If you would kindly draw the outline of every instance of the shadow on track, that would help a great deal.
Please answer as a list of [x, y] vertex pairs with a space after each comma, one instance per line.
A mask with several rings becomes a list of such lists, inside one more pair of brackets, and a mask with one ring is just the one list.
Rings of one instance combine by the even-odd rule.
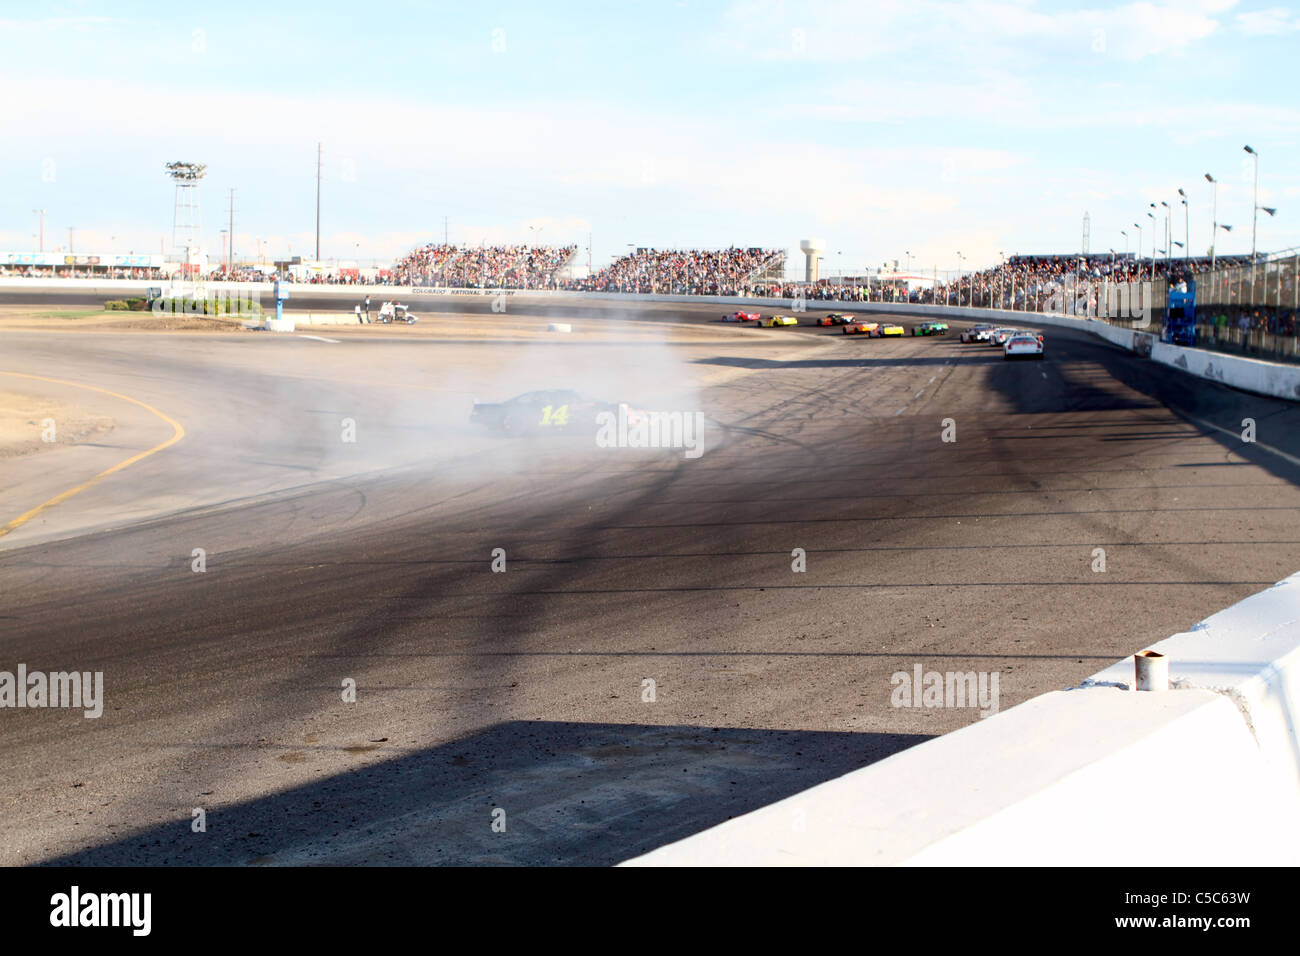
[[[48, 861], [41, 865], [279, 865], [283, 864], [422, 865], [454, 864], [611, 865], [758, 808], [922, 742], [926, 736], [694, 727], [518, 721], [498, 724], [449, 743], [233, 806], [208, 808], [206, 833], [191, 833], [190, 808], [183, 808], [176, 822]], [[505, 810], [505, 833], [492, 829], [495, 808]], [[282, 757], [304, 761], [310, 746]]]

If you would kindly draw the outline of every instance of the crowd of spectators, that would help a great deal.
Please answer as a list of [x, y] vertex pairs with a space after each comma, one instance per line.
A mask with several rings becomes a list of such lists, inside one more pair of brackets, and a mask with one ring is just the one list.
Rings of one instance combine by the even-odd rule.
[[[925, 289], [913, 290], [907, 300], [920, 303], [945, 302], [971, 304], [977, 307], [1036, 308], [1037, 304], [1064, 290], [1068, 284], [1165, 280], [1176, 284], [1210, 270], [1211, 258], [1155, 260], [1107, 254], [1091, 256], [1073, 255], [1014, 256], [996, 267], [967, 274]], [[1215, 260], [1215, 268], [1223, 269], [1249, 265], [1250, 256], [1223, 256]]]
[[556, 274], [573, 256], [577, 246], [541, 246], [519, 245], [463, 247], [447, 244], [429, 244], [415, 250], [396, 263], [391, 271], [394, 283], [402, 285], [427, 285], [464, 288], [552, 289], [561, 287]]
[[722, 250], [668, 250], [640, 249], [617, 260], [609, 266], [586, 278], [568, 280], [562, 284], [562, 288], [580, 291], [686, 295], [741, 295], [754, 291], [756, 275], [784, 267], [784, 253], [776, 250], [733, 247]]
[[161, 279], [166, 275], [160, 269], [139, 267], [129, 268], [94, 269], [89, 267], [83, 268], [69, 268], [46, 266], [25, 266], [0, 266], [0, 277], [14, 277], [43, 279], [66, 278], [102, 278], [140, 280]]

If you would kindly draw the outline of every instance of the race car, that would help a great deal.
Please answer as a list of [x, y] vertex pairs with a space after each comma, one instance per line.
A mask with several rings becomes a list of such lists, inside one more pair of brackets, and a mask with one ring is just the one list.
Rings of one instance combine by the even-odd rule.
[[759, 320], [759, 324], [763, 327], [772, 328], [784, 326], [798, 326], [798, 321], [795, 317], [781, 314], [775, 314]]
[[989, 342], [992, 333], [995, 327], [992, 325], [984, 323], [980, 323], [973, 326], [972, 328], [961, 333], [961, 342], [966, 343]]
[[474, 400], [469, 422], [506, 434], [532, 435], [586, 433], [595, 435], [600, 427], [597, 417], [603, 411], [618, 415], [621, 408], [629, 425], [636, 425], [644, 413], [622, 403], [597, 401], [572, 390], [546, 390], [525, 393], [500, 403], [482, 403]]
[[1019, 332], [1008, 338], [1003, 347], [1005, 360], [1020, 358], [1035, 358], [1041, 360], [1044, 354], [1044, 346], [1041, 338], [1031, 333]]
[[912, 336], [946, 335], [948, 331], [948, 327], [946, 323], [935, 321], [927, 321], [913, 327]]
[[884, 322], [879, 325], [876, 335], [881, 337], [890, 336], [904, 336], [906, 332], [905, 328], [901, 325], [890, 322]]
[[876, 321], [870, 321], [863, 319], [859, 319], [843, 325], [842, 333], [846, 335], [859, 335], [876, 336], [880, 323]]
[[761, 317], [759, 313], [749, 313], [741, 311], [725, 314], [720, 320], [724, 322], [747, 322], [751, 321], [756, 322], [760, 321]]
[[1002, 347], [1011, 336], [1022, 332], [1022, 330], [1014, 328], [1003, 327], [994, 329], [991, 333], [988, 341], [991, 346]]
[[820, 326], [848, 325], [858, 320], [853, 314], [835, 313], [831, 313], [819, 319], [817, 323]]

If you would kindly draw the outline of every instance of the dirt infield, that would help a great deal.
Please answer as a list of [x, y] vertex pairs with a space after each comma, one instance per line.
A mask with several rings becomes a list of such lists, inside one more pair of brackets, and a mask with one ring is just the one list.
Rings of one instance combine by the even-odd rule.
[[8, 391], [0, 391], [0, 460], [35, 453], [65, 445], [74, 444], [107, 432], [114, 427], [113, 419], [76, 406]]

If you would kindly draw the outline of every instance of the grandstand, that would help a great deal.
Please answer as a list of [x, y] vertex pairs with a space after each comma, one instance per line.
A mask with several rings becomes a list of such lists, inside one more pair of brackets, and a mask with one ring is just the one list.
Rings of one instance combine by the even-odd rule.
[[392, 273], [397, 284], [457, 288], [553, 289], [559, 286], [558, 275], [568, 267], [576, 253], [576, 245], [559, 246], [462, 246], [432, 243], [414, 250], [393, 266]]
[[661, 250], [640, 248], [584, 279], [575, 279], [564, 283], [563, 288], [579, 291], [685, 295], [745, 295], [766, 283], [779, 281], [784, 271], [785, 251], [757, 248], [732, 247], [724, 250]]

